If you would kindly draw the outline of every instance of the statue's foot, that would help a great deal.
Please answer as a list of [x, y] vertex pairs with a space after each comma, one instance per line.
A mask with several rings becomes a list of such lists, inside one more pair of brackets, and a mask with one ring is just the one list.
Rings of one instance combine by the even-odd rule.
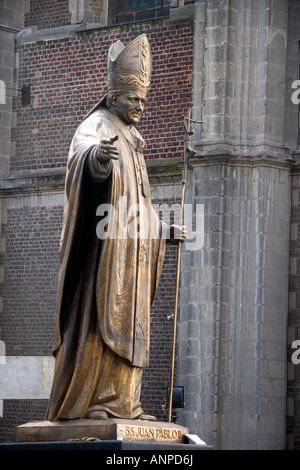
[[157, 420], [155, 416], [149, 415], [142, 413], [140, 415], [135, 418], [136, 419], [144, 420], [155, 421]]
[[108, 415], [105, 411], [97, 410], [93, 411], [92, 411], [87, 414], [87, 418], [90, 419], [97, 419], [106, 420], [108, 419]]

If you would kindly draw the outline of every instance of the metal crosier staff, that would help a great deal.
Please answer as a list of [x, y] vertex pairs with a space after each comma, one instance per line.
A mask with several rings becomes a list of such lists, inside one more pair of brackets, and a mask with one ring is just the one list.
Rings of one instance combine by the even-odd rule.
[[[180, 218], [179, 225], [181, 226], [183, 222], [183, 213], [185, 194], [187, 168], [189, 159], [194, 156], [196, 152], [191, 146], [191, 137], [195, 132], [191, 128], [191, 123], [200, 123], [202, 122], [191, 119], [191, 114], [193, 103], [190, 102], [187, 115], [184, 119], [184, 128], [185, 132], [183, 161], [182, 178], [181, 203], [180, 210]], [[178, 306], [178, 294], [180, 270], [181, 242], [177, 245], [177, 263], [176, 274], [175, 297], [174, 307], [173, 324], [172, 351], [170, 383], [169, 391], [168, 410], [168, 421], [171, 422], [172, 403], [174, 376], [175, 353], [176, 339], [177, 314]]]

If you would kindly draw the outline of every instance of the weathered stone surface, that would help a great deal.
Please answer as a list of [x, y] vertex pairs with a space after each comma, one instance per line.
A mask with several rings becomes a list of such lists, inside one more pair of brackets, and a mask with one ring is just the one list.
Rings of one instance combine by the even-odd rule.
[[290, 181], [290, 169], [291, 161], [273, 157], [233, 157], [220, 155], [200, 158], [192, 166], [187, 187], [187, 201], [194, 200], [196, 204], [204, 204], [204, 245], [201, 250], [190, 251], [187, 244], [183, 245], [181, 266], [180, 308], [178, 326], [178, 353], [176, 379], [186, 389], [185, 398], [186, 406], [180, 422], [189, 427], [190, 431], [201, 435], [205, 441], [217, 448], [278, 449], [285, 447], [285, 421], [286, 387], [285, 383], [287, 306], [287, 276], [289, 265], [288, 248], [289, 238], [289, 211], [285, 208], [291, 192]]

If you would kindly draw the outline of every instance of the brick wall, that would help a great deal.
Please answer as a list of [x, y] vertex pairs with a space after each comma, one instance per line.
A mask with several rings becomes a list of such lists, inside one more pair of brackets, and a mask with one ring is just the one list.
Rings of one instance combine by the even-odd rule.
[[167, 387], [169, 384], [172, 347], [172, 328], [173, 322], [166, 317], [173, 313], [175, 288], [174, 275], [176, 267], [176, 247], [168, 245], [158, 291], [151, 310], [151, 325], [150, 348], [150, 366], [144, 370], [143, 377], [141, 400], [145, 411], [150, 414], [154, 414], [159, 420], [167, 420], [167, 407], [164, 406], [167, 399]]
[[71, 14], [69, 10], [69, 0], [30, 0], [30, 11], [25, 16], [25, 27], [35, 26], [39, 29], [57, 27], [65, 25], [71, 24]]
[[[172, 347], [173, 322], [170, 316], [174, 313], [175, 287], [175, 278], [177, 258], [177, 247], [167, 244], [165, 257], [158, 290], [152, 306], [151, 313], [150, 360], [150, 366], [144, 370], [144, 378], [142, 388], [142, 402], [145, 409], [148, 413], [153, 414], [160, 420], [166, 421], [168, 416], [168, 408], [165, 404], [167, 400], [167, 388], [169, 384], [171, 367]], [[177, 182], [175, 179], [172, 189], [168, 188], [154, 188], [154, 194], [156, 191], [157, 197], [152, 197], [153, 206], [162, 209], [164, 206], [169, 208], [179, 202]], [[169, 220], [170, 224], [176, 222], [174, 219], [174, 213], [160, 212], [157, 208], [159, 216], [165, 221]], [[165, 192], [165, 197], [159, 195], [163, 192]]]
[[[5, 277], [0, 292], [4, 300], [3, 311], [1, 315], [1, 340], [5, 342], [7, 355], [21, 356], [32, 355], [51, 355], [52, 351], [54, 327], [54, 312], [57, 281], [59, 239], [62, 219], [62, 206], [51, 205], [51, 200], [46, 196], [47, 205], [36, 206], [33, 198], [24, 203], [20, 200], [16, 207], [7, 208], [7, 223], [1, 228], [6, 242], [6, 254], [4, 258]], [[144, 370], [143, 382], [141, 399], [146, 413], [154, 414], [158, 419], [167, 420], [167, 410], [164, 406], [167, 398], [167, 387], [169, 383], [172, 345], [172, 322], [166, 317], [173, 313], [174, 301], [176, 258], [176, 247], [168, 244], [159, 288], [151, 310], [151, 335], [150, 366]], [[4, 400], [3, 418], [0, 422], [0, 441], [15, 441], [15, 427], [31, 420], [40, 420], [44, 418], [48, 400]], [[166, 199], [152, 200], [159, 204], [171, 202]]]
[[68, 146], [75, 129], [86, 113], [106, 91], [106, 65], [108, 49], [111, 43], [121, 38], [126, 44], [140, 33], [145, 32], [149, 37], [153, 58], [153, 74], [152, 87], [144, 117], [138, 128], [147, 142], [145, 158], [164, 158], [182, 155], [183, 131], [181, 113], [185, 113], [191, 94], [192, 49], [193, 45], [191, 21], [185, 20], [171, 22], [165, 21], [156, 21], [139, 25], [126, 26], [119, 28], [106, 29], [96, 34], [84, 34], [68, 38], [36, 42], [19, 46], [20, 64], [18, 72], [20, 88], [25, 85], [31, 85], [31, 105], [21, 107], [21, 94], [15, 102], [17, 113], [17, 126], [11, 139], [16, 142], [16, 154], [11, 160], [11, 172], [61, 167], [65, 165]]
[[62, 207], [31, 206], [24, 205], [20, 207], [7, 209], [7, 221], [5, 229], [6, 251], [4, 261], [4, 268], [5, 274], [2, 288], [3, 304], [3, 311], [1, 317], [1, 339], [5, 342], [7, 355], [50, 355], [52, 350], [54, 326], [53, 320], [57, 280], [59, 241], [61, 228], [62, 214]]
[[16, 427], [27, 422], [33, 421], [37, 421], [43, 418], [45, 415], [47, 407], [47, 400], [5, 400], [3, 408], [3, 418], [1, 418], [0, 427], [0, 442], [14, 442], [16, 435]]
[[[54, 326], [55, 303], [57, 283], [59, 243], [62, 219], [62, 206], [57, 204], [57, 195], [23, 195], [16, 192], [13, 197], [4, 200], [2, 208], [1, 244], [5, 246], [5, 251], [0, 258], [1, 270], [4, 274], [0, 284], [1, 310], [1, 340], [5, 342], [7, 356], [46, 356], [52, 354]], [[43, 419], [47, 404], [47, 400], [4, 400], [3, 407], [3, 417], [0, 421], [0, 441], [14, 441], [16, 426], [28, 421]]]
[[103, 0], [102, 2], [98, 0], [90, 0], [90, 9], [93, 14], [93, 18], [95, 22], [100, 22], [101, 20], [101, 15], [105, 9], [105, 6]]

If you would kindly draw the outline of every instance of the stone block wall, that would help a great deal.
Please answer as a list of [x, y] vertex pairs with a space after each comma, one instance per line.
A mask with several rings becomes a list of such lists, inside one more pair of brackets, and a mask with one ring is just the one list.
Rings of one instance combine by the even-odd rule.
[[[232, 449], [283, 449], [286, 445], [287, 354], [288, 344], [287, 336], [289, 276], [289, 233], [291, 198], [291, 171], [297, 156], [298, 112], [291, 100], [290, 89], [287, 84], [289, 77], [299, 75], [299, 57], [296, 11], [298, 2], [288, 1], [250, 3], [246, 1], [219, 2], [213, 0], [197, 2], [195, 15], [193, 84], [194, 118], [204, 121], [202, 125], [197, 127], [193, 142], [198, 154], [190, 171], [190, 201], [204, 203], [205, 223], [205, 243], [201, 251], [184, 254], [184, 265], [182, 275], [181, 301], [178, 372], [180, 380], [185, 382], [188, 390], [186, 411], [182, 414], [185, 424], [194, 429], [201, 427], [200, 433], [217, 448]], [[293, 383], [295, 399], [297, 388], [297, 378]], [[297, 412], [290, 412], [297, 423]]]
[[186, 410], [181, 417], [193, 433], [197, 429], [206, 441], [221, 449], [281, 449], [285, 448], [286, 362], [288, 303], [288, 254], [289, 236], [286, 228], [289, 224], [289, 213], [286, 209], [286, 203], [289, 199], [290, 166], [279, 159], [261, 158], [257, 159], [215, 156], [201, 159], [194, 164], [189, 183], [196, 204], [204, 204], [205, 236], [202, 250], [191, 252], [184, 250], [180, 299], [181, 303], [179, 329], [178, 379], [186, 387]]

